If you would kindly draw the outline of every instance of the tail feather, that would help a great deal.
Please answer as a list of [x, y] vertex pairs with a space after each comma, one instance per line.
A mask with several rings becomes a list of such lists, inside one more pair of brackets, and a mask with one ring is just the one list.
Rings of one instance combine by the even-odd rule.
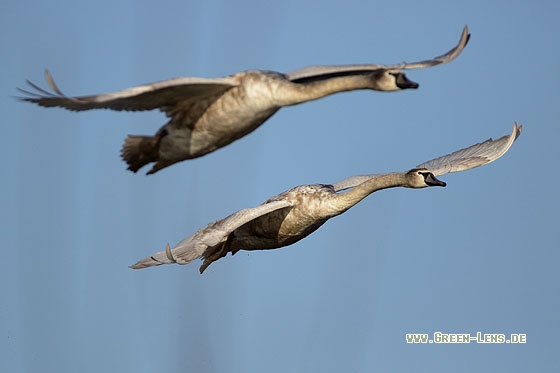
[[157, 162], [159, 143], [157, 136], [145, 136], [129, 135], [126, 139], [122, 148], [121, 153], [122, 158], [127, 162], [129, 171], [136, 172], [141, 168], [151, 162]]

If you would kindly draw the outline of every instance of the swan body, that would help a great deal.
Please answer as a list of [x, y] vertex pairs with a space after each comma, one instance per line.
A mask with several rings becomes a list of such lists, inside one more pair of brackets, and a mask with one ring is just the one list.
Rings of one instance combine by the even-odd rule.
[[147, 173], [152, 174], [177, 162], [202, 156], [227, 145], [253, 131], [281, 108], [321, 98], [335, 93], [363, 89], [382, 91], [394, 91], [418, 87], [417, 83], [410, 81], [402, 71], [407, 70], [425, 68], [450, 62], [462, 52], [470, 37], [465, 26], [458, 44], [447, 53], [429, 60], [391, 65], [372, 64], [329, 66], [313, 66], [283, 74], [277, 72], [258, 70], [245, 71], [226, 77], [213, 79], [182, 77], [139, 86], [112, 93], [84, 96], [68, 97], [60, 91], [49, 72], [45, 73], [47, 81], [53, 92], [49, 92], [28, 81], [27, 82], [35, 92], [21, 90], [26, 96], [19, 99], [47, 107], [60, 107], [75, 111], [102, 109], [137, 111], [159, 109], [169, 117], [169, 121], [153, 136], [128, 135], [121, 152], [122, 157], [128, 164], [128, 169], [135, 172], [149, 163], [156, 163]]
[[201, 274], [214, 261], [224, 256], [230, 251], [233, 255], [240, 250], [263, 250], [279, 248], [290, 245], [304, 238], [316, 230], [329, 219], [343, 213], [372, 193], [383, 189], [396, 187], [421, 188], [447, 185], [435, 177], [448, 173], [467, 170], [492, 162], [505, 154], [520, 134], [523, 127], [514, 123], [511, 133], [496, 140], [491, 139], [421, 164], [409, 171], [384, 174], [354, 176], [333, 184], [319, 184], [298, 186], [269, 199], [259, 206], [241, 210], [223, 219], [210, 224], [180, 242], [172, 249], [167, 245], [166, 250], [159, 252], [136, 263], [131, 268], [138, 269], [172, 263], [185, 264], [202, 257], [204, 261], [200, 269]]

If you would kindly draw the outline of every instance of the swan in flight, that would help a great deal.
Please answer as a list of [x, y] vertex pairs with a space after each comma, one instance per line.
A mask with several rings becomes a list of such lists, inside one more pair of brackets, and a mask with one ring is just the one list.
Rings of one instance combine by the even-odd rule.
[[146, 174], [152, 174], [177, 162], [202, 156], [227, 145], [253, 131], [282, 107], [318, 99], [335, 93], [363, 89], [383, 91], [393, 91], [418, 87], [418, 84], [409, 80], [402, 70], [420, 69], [450, 62], [458, 56], [467, 44], [470, 36], [465, 25], [458, 44], [448, 52], [435, 58], [418, 62], [389, 65], [372, 64], [328, 66], [313, 66], [283, 74], [271, 71], [249, 70], [225, 77], [212, 79], [188, 77], [177, 78], [139, 86], [112, 93], [84, 96], [68, 97], [60, 91], [49, 72], [45, 72], [46, 79], [53, 92], [46, 91], [32, 82], [26, 81], [35, 92], [19, 89], [25, 96], [19, 99], [47, 107], [60, 107], [75, 111], [102, 109], [137, 111], [158, 109], [166, 114], [169, 120], [154, 136], [128, 135], [121, 151], [122, 158], [127, 162], [129, 170], [136, 172], [148, 163], [156, 163]]
[[423, 188], [433, 186], [445, 187], [446, 183], [437, 179], [439, 175], [468, 170], [492, 162], [505, 154], [520, 134], [523, 127], [514, 123], [512, 133], [495, 140], [490, 139], [486, 141], [421, 164], [406, 172], [354, 176], [330, 185], [320, 184], [298, 186], [271, 198], [259, 206], [241, 210], [223, 219], [210, 224], [180, 242], [172, 250], [168, 244], [166, 249], [139, 261], [130, 268], [138, 269], [172, 263], [185, 264], [201, 257], [204, 261], [200, 269], [200, 274], [213, 262], [230, 252], [234, 254], [240, 250], [261, 250], [274, 249], [290, 245], [304, 238], [316, 230], [329, 219], [343, 213], [372, 193], [383, 189], [396, 187], [415, 188]]

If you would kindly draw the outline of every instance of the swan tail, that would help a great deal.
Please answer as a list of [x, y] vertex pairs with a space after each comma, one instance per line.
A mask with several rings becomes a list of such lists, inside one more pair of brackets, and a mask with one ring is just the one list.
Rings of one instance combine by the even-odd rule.
[[151, 162], [156, 162], [158, 158], [159, 142], [156, 136], [145, 136], [129, 135], [125, 141], [121, 151], [121, 156], [128, 165], [128, 170], [136, 173], [141, 168]]

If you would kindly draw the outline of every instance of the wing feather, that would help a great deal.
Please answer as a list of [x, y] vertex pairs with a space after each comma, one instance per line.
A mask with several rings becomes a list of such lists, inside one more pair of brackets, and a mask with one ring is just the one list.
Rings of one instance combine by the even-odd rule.
[[467, 170], [492, 162], [504, 155], [509, 149], [520, 134], [522, 130], [522, 125], [518, 125], [514, 123], [511, 133], [496, 140], [490, 139], [485, 141], [432, 160], [423, 163], [417, 166], [417, 168], [425, 168], [431, 171], [435, 176], [442, 175], [447, 173], [456, 172]]
[[311, 78], [316, 79], [325, 78], [339, 75], [358, 74], [379, 70], [391, 70], [396, 69], [400, 70], [419, 69], [433, 66], [450, 62], [459, 56], [467, 44], [470, 38], [468, 31], [468, 27], [464, 26], [460, 39], [457, 45], [446, 53], [440, 56], [430, 59], [422, 61], [410, 63], [404, 62], [400, 64], [389, 65], [375, 64], [357, 64], [349, 65], [327, 66], [320, 65], [307, 67], [287, 73], [286, 76], [292, 81], [296, 81], [307, 80]]
[[226, 240], [230, 233], [248, 222], [273, 211], [287, 207], [292, 206], [290, 202], [284, 199], [270, 202], [251, 208], [241, 210], [223, 219], [210, 224], [206, 227], [199, 229], [196, 233], [181, 241], [171, 250], [168, 245], [165, 251], [161, 251], [149, 257], [142, 259], [130, 267], [134, 269], [138, 269], [172, 263], [186, 264], [202, 256], [208, 247], [212, 247]]
[[79, 111], [95, 109], [110, 109], [120, 111], [138, 111], [158, 109], [168, 112], [181, 102], [189, 100], [197, 100], [214, 95], [218, 96], [236, 85], [229, 77], [212, 79], [184, 77], [166, 80], [134, 87], [111, 93], [83, 96], [69, 97], [62, 93], [47, 69], [45, 73], [45, 78], [53, 92], [50, 92], [27, 80], [28, 85], [37, 92], [19, 89], [25, 96], [17, 98], [24, 101], [32, 102], [45, 107], [60, 107], [75, 111]]

